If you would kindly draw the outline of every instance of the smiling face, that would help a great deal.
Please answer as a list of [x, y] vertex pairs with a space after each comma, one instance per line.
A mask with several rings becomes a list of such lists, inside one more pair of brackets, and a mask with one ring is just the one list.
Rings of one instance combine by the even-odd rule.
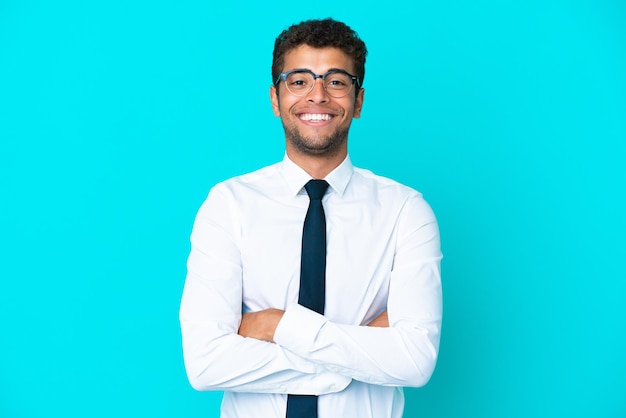
[[[294, 160], [309, 157], [319, 157], [330, 158], [341, 162], [347, 154], [347, 137], [352, 118], [359, 118], [363, 101], [364, 89], [357, 89], [355, 85], [347, 96], [339, 98], [332, 97], [324, 90], [322, 79], [317, 79], [314, 88], [305, 96], [296, 96], [290, 93], [282, 80], [277, 87], [273, 86], [269, 89], [274, 115], [280, 116], [285, 130], [287, 154]], [[302, 45], [285, 54], [283, 72], [298, 68], [311, 70], [314, 74], [323, 74], [332, 69], [340, 69], [354, 75], [354, 65], [351, 58], [336, 48], [316, 48], [306, 45]]]

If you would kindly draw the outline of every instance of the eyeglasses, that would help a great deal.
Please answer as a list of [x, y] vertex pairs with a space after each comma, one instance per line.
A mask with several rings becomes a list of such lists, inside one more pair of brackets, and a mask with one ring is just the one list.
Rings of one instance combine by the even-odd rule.
[[294, 69], [280, 74], [275, 83], [277, 86], [281, 79], [285, 82], [285, 86], [290, 93], [296, 96], [304, 96], [313, 90], [315, 84], [317, 79], [321, 78], [323, 82], [323, 86], [325, 90], [331, 97], [340, 98], [345, 96], [350, 93], [354, 84], [358, 82], [358, 78], [340, 69], [333, 69], [322, 75], [318, 75], [307, 69]]

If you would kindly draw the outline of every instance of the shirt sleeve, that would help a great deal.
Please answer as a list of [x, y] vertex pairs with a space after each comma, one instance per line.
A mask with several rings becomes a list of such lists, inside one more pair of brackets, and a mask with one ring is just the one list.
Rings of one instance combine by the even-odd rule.
[[238, 224], [234, 197], [226, 187], [218, 185], [211, 192], [198, 212], [191, 236], [191, 250], [187, 264], [188, 270], [181, 301], [180, 318], [185, 366], [190, 383], [196, 390], [222, 390], [267, 393], [318, 394], [337, 392], [345, 388], [351, 382], [350, 378], [329, 370], [321, 363], [315, 363], [305, 359], [279, 345], [237, 335], [242, 315], [242, 271], [238, 241]]
[[434, 370], [438, 354], [442, 313], [442, 296], [440, 272], [441, 253], [439, 231], [435, 217], [427, 203], [419, 195], [407, 200], [398, 218], [398, 233], [390, 282], [387, 308], [390, 327], [384, 328], [340, 324], [329, 321], [322, 315], [296, 304], [288, 307], [276, 330], [274, 337], [275, 342], [290, 351], [330, 370], [350, 378], [371, 384], [395, 386], [421, 386], [427, 383]]

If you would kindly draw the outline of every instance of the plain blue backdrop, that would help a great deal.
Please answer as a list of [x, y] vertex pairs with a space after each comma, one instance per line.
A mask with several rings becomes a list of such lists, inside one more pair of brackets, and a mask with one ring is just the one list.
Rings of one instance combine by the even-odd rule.
[[626, 3], [618, 0], [432, 1], [363, 3], [166, 1], [70, 1], [0, 0], [0, 416], [10, 418], [61, 417], [217, 417], [221, 393], [195, 393], [184, 375], [177, 315], [189, 246], [188, 239], [195, 213], [213, 183], [281, 160], [284, 146], [281, 124], [272, 114], [268, 98], [273, 40], [289, 24], [309, 18], [331, 16], [349, 23], [369, 47], [364, 111], [350, 133], [352, 162], [421, 190], [439, 217], [443, 245], [444, 321], [440, 360], [431, 382], [422, 389], [407, 389], [406, 417], [458, 418], [473, 417], [626, 417], [626, 268], [626, 203]]

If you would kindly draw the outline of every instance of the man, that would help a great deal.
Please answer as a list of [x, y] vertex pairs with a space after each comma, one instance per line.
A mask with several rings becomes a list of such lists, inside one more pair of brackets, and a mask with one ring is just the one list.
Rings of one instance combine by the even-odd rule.
[[[275, 43], [270, 94], [273, 113], [283, 121], [287, 149], [282, 162], [216, 185], [198, 212], [191, 238], [192, 245], [180, 314], [186, 368], [191, 385], [198, 390], [223, 390], [222, 417], [376, 417], [401, 417], [404, 405], [402, 386], [424, 386], [433, 372], [438, 352], [441, 320], [440, 247], [436, 219], [419, 192], [351, 165], [346, 146], [351, 119], [360, 117], [364, 96], [363, 83], [366, 48], [355, 32], [343, 23], [328, 19], [302, 22], [281, 33]], [[308, 233], [309, 212], [316, 214], [322, 227]], [[309, 306], [307, 291], [321, 298], [321, 307]], [[323, 185], [320, 197], [311, 197], [310, 184]], [[314, 255], [313, 240], [323, 254]], [[312, 416], [299, 410], [312, 407]], [[305, 280], [312, 274], [315, 286]]]

